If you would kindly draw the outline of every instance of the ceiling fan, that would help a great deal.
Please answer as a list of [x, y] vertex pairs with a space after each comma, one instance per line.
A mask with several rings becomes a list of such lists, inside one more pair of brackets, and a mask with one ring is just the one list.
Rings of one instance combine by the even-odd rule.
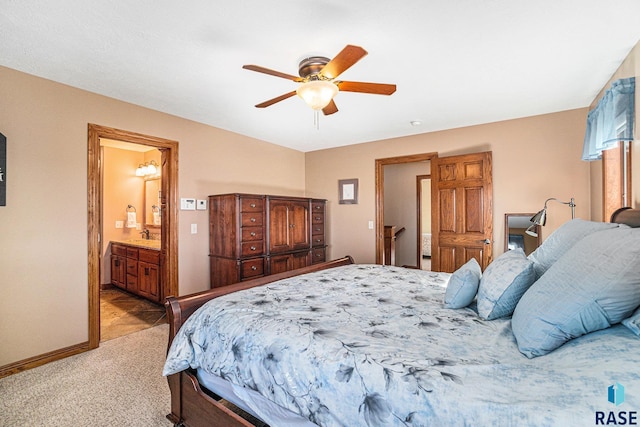
[[320, 56], [307, 57], [299, 63], [299, 77], [255, 65], [244, 65], [243, 69], [259, 72], [291, 80], [300, 84], [297, 89], [256, 105], [257, 108], [264, 108], [298, 94], [314, 111], [322, 110], [325, 115], [335, 114], [338, 110], [333, 98], [339, 91], [348, 92], [355, 92], [384, 95], [392, 95], [396, 90], [396, 85], [376, 83], [346, 81], [336, 80], [338, 76], [368, 54], [361, 46], [348, 45], [332, 59]]

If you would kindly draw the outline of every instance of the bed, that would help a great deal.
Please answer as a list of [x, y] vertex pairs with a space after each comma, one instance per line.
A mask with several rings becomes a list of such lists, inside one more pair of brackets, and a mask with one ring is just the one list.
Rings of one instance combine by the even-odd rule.
[[[169, 349], [165, 369], [171, 391], [171, 422], [187, 426], [253, 426], [233, 408], [237, 407], [271, 426], [319, 426], [594, 425], [636, 417], [640, 406], [640, 276], [640, 228], [640, 211], [625, 209], [613, 215], [612, 223], [597, 223], [575, 220], [553, 233], [538, 250], [527, 257], [514, 250], [500, 256], [482, 273], [472, 259], [452, 275], [391, 266], [354, 264], [350, 257], [310, 267], [179, 298], [169, 298], [166, 303], [170, 325]], [[496, 297], [494, 280], [502, 284], [502, 293]]]

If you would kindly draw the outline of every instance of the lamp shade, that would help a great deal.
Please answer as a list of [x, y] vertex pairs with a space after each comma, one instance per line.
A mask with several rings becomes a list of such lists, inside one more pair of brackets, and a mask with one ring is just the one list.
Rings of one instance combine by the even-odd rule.
[[157, 172], [156, 164], [155, 161], [152, 160], [146, 169], [146, 175], [155, 175]]
[[320, 110], [327, 106], [339, 90], [337, 85], [325, 80], [312, 80], [300, 85], [296, 91], [297, 95], [304, 100], [306, 104], [310, 106], [314, 110]]
[[538, 237], [538, 233], [537, 230], [538, 224], [533, 224], [527, 228], [525, 232], [527, 234], [533, 237]]
[[530, 220], [534, 225], [540, 225], [544, 226], [546, 223], [546, 207], [545, 207], [533, 216]]

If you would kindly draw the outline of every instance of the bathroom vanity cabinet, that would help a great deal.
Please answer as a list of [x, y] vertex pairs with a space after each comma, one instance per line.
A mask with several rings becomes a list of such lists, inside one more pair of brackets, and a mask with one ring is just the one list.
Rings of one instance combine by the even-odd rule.
[[149, 248], [118, 242], [111, 242], [111, 283], [115, 286], [156, 303], [162, 303], [162, 299], [160, 281], [160, 253], [159, 249]]

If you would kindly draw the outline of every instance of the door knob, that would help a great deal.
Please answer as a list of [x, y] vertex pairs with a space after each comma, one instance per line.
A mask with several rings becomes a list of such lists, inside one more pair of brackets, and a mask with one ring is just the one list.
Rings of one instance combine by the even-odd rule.
[[491, 244], [491, 240], [487, 238], [486, 240], [485, 238], [482, 242], [486, 245], [487, 245]]

